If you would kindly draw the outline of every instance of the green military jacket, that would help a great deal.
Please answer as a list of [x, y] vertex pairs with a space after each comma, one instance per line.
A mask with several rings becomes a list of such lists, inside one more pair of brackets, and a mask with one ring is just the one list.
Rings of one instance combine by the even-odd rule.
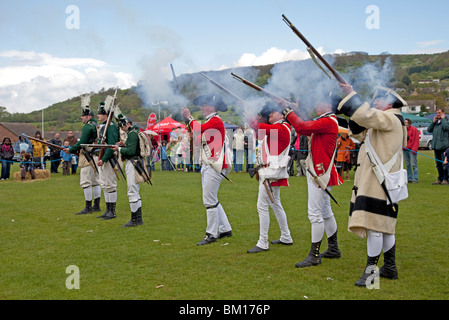
[[81, 136], [78, 142], [68, 149], [70, 153], [74, 153], [80, 150], [81, 148], [81, 144], [94, 144], [97, 138], [97, 124], [95, 120], [91, 119], [87, 121], [83, 127], [82, 131]]
[[[111, 122], [108, 128], [106, 136], [106, 144], [111, 145], [115, 144], [114, 145], [118, 142], [120, 137], [119, 133], [119, 129], [117, 125], [113, 122]], [[107, 148], [104, 152], [103, 156], [101, 160], [105, 163], [111, 159], [114, 153], [115, 152], [111, 149]], [[100, 134], [99, 138], [102, 136], [105, 129], [105, 124], [100, 130]], [[98, 143], [100, 143], [100, 140], [98, 140]]]
[[140, 154], [139, 138], [138, 134], [139, 132], [139, 128], [135, 125], [128, 129], [128, 135], [127, 139], [125, 143], [125, 147], [120, 148], [120, 152], [123, 158], [126, 159], [130, 159], [134, 157], [135, 156], [139, 156]]

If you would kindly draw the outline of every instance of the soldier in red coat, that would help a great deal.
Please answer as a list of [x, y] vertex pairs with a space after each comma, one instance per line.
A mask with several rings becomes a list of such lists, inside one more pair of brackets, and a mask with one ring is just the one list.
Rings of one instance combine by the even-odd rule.
[[[300, 118], [288, 107], [283, 111], [284, 115], [287, 120], [295, 129], [299, 135], [305, 135], [310, 137], [310, 151], [306, 160], [308, 191], [308, 217], [311, 224], [311, 248], [307, 257], [302, 261], [294, 265], [299, 268], [317, 265], [321, 263], [321, 257], [330, 258], [337, 258], [341, 257], [341, 253], [338, 247], [337, 238], [337, 224], [333, 213], [331, 207], [329, 194], [332, 186], [343, 184], [343, 181], [336, 170], [334, 159], [338, 134], [338, 121], [333, 111], [331, 101], [317, 104], [315, 108], [318, 117], [311, 121], [304, 121]], [[325, 231], [328, 239], [328, 250], [321, 254], [319, 252], [322, 239]]]
[[256, 152], [256, 164], [258, 172], [259, 186], [257, 208], [259, 215], [260, 230], [259, 239], [255, 247], [247, 251], [249, 253], [256, 253], [268, 250], [268, 233], [270, 221], [269, 212], [269, 207], [271, 206], [279, 225], [281, 233], [280, 239], [271, 241], [272, 244], [292, 245], [293, 241], [288, 226], [286, 214], [281, 203], [280, 194], [280, 186], [289, 186], [288, 181], [289, 175], [287, 169], [290, 157], [289, 153], [291, 138], [291, 129], [289, 124], [285, 121], [280, 109], [275, 103], [268, 103], [263, 108], [258, 119], [254, 118], [249, 121], [249, 124], [255, 131], [257, 138], [261, 143]]
[[227, 162], [233, 158], [226, 154], [227, 149], [225, 145], [225, 129], [224, 124], [217, 111], [226, 111], [227, 107], [220, 95], [203, 95], [196, 98], [193, 103], [201, 108], [201, 112], [206, 119], [206, 121], [203, 125], [192, 117], [188, 108], [183, 108], [181, 112], [186, 119], [193, 132], [199, 134], [194, 144], [200, 147], [202, 167], [201, 169], [203, 196], [203, 203], [206, 208], [207, 220], [206, 234], [202, 241], [198, 242], [197, 245], [204, 245], [214, 242], [220, 238], [232, 236], [232, 229], [225, 212], [221, 204], [218, 200], [218, 191], [221, 181], [231, 169], [231, 164]]

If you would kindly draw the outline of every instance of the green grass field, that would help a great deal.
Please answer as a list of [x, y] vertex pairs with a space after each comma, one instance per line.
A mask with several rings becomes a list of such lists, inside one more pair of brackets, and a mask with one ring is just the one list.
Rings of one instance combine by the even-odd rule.
[[[310, 224], [307, 217], [307, 188], [305, 177], [290, 177], [290, 188], [282, 188], [281, 195], [294, 242], [293, 246], [271, 246], [269, 251], [257, 254], [245, 253], [257, 243], [259, 227], [256, 207], [258, 184], [245, 173], [230, 173], [234, 186], [223, 179], [218, 198], [226, 210], [235, 235], [205, 246], [195, 246], [205, 234], [206, 216], [202, 203], [200, 173], [154, 171], [152, 185], [141, 185], [144, 225], [136, 228], [120, 228], [130, 217], [125, 180], [118, 181], [117, 218], [109, 221], [96, 220], [97, 214], [78, 216], [73, 214], [84, 207], [83, 193], [79, 185], [79, 174], [70, 176], [53, 173], [50, 180], [24, 182], [0, 181], [0, 232], [1, 236], [0, 255], [0, 300], [70, 300], [74, 299], [173, 300], [446, 300], [449, 296], [447, 271], [449, 267], [447, 248], [449, 223], [447, 203], [449, 186], [434, 186], [430, 184], [436, 180], [436, 170], [432, 151], [419, 151], [427, 156], [419, 155], [420, 183], [409, 185], [409, 198], [401, 203], [396, 232], [399, 280], [380, 280], [380, 289], [370, 290], [353, 286], [363, 272], [366, 260], [366, 239], [361, 239], [347, 231], [348, 210], [354, 172], [351, 172], [351, 180], [331, 191], [341, 204], [341, 208], [332, 204], [339, 229], [338, 235], [342, 258], [335, 260], [324, 260], [320, 266], [296, 269], [294, 265], [306, 256], [310, 247]], [[66, 280], [71, 274], [66, 272], [66, 268], [72, 265], [79, 267], [80, 288], [69, 290], [66, 286]], [[279, 230], [276, 219], [271, 215], [270, 240], [279, 238]], [[328, 247], [324, 239], [321, 252]], [[12, 168], [12, 172], [19, 170], [16, 163]], [[104, 199], [100, 206], [105, 210]]]

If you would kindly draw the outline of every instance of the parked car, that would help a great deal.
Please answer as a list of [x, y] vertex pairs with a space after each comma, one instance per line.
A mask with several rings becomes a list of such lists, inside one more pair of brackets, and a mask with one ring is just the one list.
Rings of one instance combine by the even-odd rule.
[[427, 131], [427, 127], [420, 127], [416, 129], [418, 129], [420, 136], [419, 144], [419, 148], [422, 148], [431, 150], [431, 144], [433, 135]]

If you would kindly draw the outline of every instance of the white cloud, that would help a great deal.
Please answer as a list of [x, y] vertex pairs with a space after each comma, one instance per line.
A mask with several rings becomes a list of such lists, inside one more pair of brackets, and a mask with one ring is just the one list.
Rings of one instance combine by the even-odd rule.
[[[287, 61], [296, 60], [303, 60], [311, 58], [307, 51], [301, 51], [297, 49], [292, 50], [288, 51], [284, 49], [280, 49], [275, 47], [271, 47], [259, 56], [252, 53], [245, 53], [235, 62], [234, 62], [232, 67], [243, 67], [265, 65], [273, 64]], [[316, 49], [322, 55], [326, 54], [322, 46]], [[228, 68], [230, 66], [222, 65], [217, 69], [222, 70]], [[343, 53], [343, 50], [338, 49], [333, 53]]]
[[84, 93], [112, 87], [128, 88], [136, 83], [131, 74], [120, 72], [113, 72], [106, 62], [97, 59], [85, 58], [67, 58], [55, 57], [47, 53], [28, 52], [11, 50], [0, 52], [0, 106], [5, 106], [10, 113], [21, 112], [26, 113], [44, 108], [54, 103], [65, 100]]
[[444, 42], [443, 40], [429, 40], [431, 41], [426, 41], [418, 42], [416, 43], [418, 47], [423, 48], [434, 46]]

